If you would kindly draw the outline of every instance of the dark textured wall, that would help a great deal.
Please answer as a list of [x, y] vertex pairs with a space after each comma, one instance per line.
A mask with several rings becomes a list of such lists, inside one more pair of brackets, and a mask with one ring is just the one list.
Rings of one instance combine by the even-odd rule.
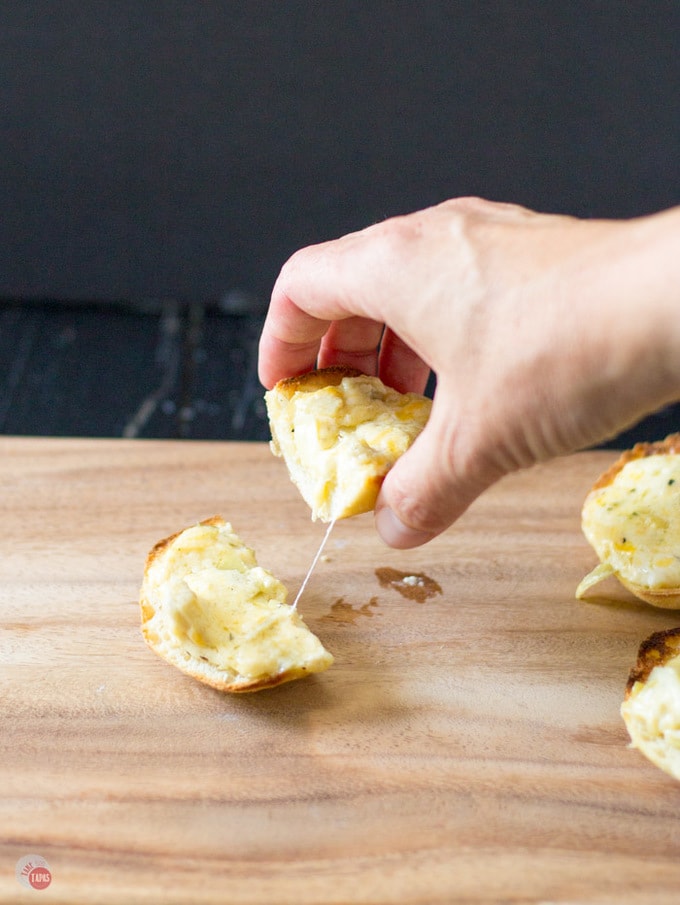
[[0, 5], [0, 116], [1, 134], [0, 296], [96, 299], [158, 297], [210, 300], [239, 289], [264, 300], [282, 262], [295, 248], [458, 194], [472, 193], [582, 215], [629, 216], [680, 202], [680, 3], [573, 0], [564, 3], [415, 0], [183, 2], [73, 1], [26, 3]]

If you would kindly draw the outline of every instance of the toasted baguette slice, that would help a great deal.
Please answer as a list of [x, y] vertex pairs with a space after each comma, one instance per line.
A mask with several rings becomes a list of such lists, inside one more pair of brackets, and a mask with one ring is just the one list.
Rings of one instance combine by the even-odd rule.
[[384, 477], [396, 461], [410, 446], [426, 424], [431, 410], [431, 399], [414, 393], [402, 394], [386, 386], [376, 377], [370, 377], [356, 370], [337, 367], [319, 370], [281, 381], [265, 395], [272, 437], [271, 447], [274, 454], [283, 458], [291, 478], [312, 511], [312, 519], [328, 522], [373, 510]]
[[286, 587], [269, 572], [258, 566], [254, 552], [245, 545], [221, 517], [213, 517], [155, 544], [147, 557], [140, 597], [143, 636], [150, 648], [184, 673], [221, 691], [234, 692], [256, 691], [325, 670], [332, 664], [333, 658], [306, 626], [298, 612], [286, 603]]
[[600, 563], [581, 583], [576, 592], [578, 597], [586, 596], [588, 588], [612, 574], [637, 597], [657, 607], [674, 609], [680, 607], [680, 434], [672, 434], [663, 441], [638, 444], [626, 452], [599, 478], [586, 498], [582, 512], [583, 532], [600, 559]]
[[654, 633], [640, 645], [637, 661], [630, 673], [623, 702], [621, 706], [621, 714], [628, 730], [633, 746], [640, 750], [650, 761], [680, 781], [680, 628]]

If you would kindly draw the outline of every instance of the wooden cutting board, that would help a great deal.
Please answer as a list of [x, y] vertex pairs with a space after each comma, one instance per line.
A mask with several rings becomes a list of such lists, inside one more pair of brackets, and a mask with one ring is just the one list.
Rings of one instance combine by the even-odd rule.
[[[294, 595], [323, 534], [265, 444], [2, 438], [0, 444], [2, 525], [0, 569], [1, 771], [0, 901], [87, 903], [297, 903], [497, 903], [501, 902], [676, 903], [680, 900], [680, 786], [630, 748], [618, 708], [639, 642], [653, 631], [680, 624], [680, 616], [638, 604], [612, 581], [589, 603], [574, 600], [574, 587], [595, 562], [579, 528], [581, 502], [594, 479], [612, 460], [612, 453], [581, 454], [506, 479], [480, 499], [447, 534], [415, 552], [390, 551], [377, 538], [369, 515], [338, 524], [300, 606], [309, 624], [337, 658], [332, 670], [255, 696], [224, 696], [183, 676], [144, 647], [139, 628], [137, 597], [145, 555], [155, 541], [202, 518], [221, 513]], [[30, 853], [46, 859], [53, 880], [44, 891], [25, 889], [15, 878], [15, 864]], [[442, 590], [419, 603], [390, 578], [418, 573]]]

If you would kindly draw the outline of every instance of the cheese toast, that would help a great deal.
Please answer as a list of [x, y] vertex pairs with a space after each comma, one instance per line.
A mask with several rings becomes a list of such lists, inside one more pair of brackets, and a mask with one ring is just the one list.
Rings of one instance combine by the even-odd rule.
[[600, 559], [600, 564], [579, 584], [576, 597], [584, 597], [592, 586], [610, 575], [614, 576], [637, 597], [656, 607], [675, 609], [680, 607], [680, 434], [673, 434], [662, 441], [651, 443], [640, 443], [623, 453], [613, 465], [599, 478], [586, 498], [582, 511], [582, 530]]
[[328, 522], [357, 515], [373, 509], [385, 475], [421, 432], [429, 417], [432, 404], [430, 398], [414, 393], [400, 393], [388, 387], [380, 380], [353, 369], [335, 367], [314, 371], [281, 381], [264, 395], [272, 436], [271, 447], [274, 454], [283, 458], [291, 479], [310, 508], [313, 519]]
[[632, 744], [653, 763], [676, 779], [680, 780], [680, 627], [654, 633], [640, 645], [637, 661], [630, 673], [621, 710]]
[[268, 571], [258, 566], [254, 551], [244, 544], [225, 520], [216, 516], [158, 542], [147, 555], [140, 597], [143, 636], [150, 648], [182, 672], [218, 690], [229, 692], [252, 692], [326, 670], [333, 662], [333, 657], [307, 627], [297, 610], [286, 603], [287, 588]]

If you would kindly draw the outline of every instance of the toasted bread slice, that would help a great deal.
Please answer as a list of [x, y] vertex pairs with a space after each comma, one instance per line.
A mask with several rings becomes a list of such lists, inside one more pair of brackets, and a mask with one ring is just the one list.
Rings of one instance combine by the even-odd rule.
[[402, 394], [386, 386], [376, 377], [367, 376], [356, 370], [338, 367], [319, 370], [281, 381], [265, 395], [272, 437], [271, 447], [274, 454], [283, 458], [291, 478], [312, 511], [312, 519], [327, 522], [371, 511], [374, 507], [384, 477], [397, 460], [410, 446], [426, 424], [431, 410], [431, 400], [419, 394], [411, 393]]
[[590, 587], [612, 574], [637, 597], [657, 607], [675, 609], [680, 607], [680, 434], [672, 434], [663, 441], [638, 444], [626, 452], [599, 478], [586, 498], [582, 512], [583, 532], [600, 559], [600, 563], [581, 583], [576, 592], [578, 597], [585, 596]]
[[333, 658], [306, 626], [298, 611], [286, 603], [287, 589], [269, 572], [258, 566], [253, 550], [246, 546], [221, 517], [214, 517], [184, 530], [157, 543], [147, 556], [140, 598], [143, 636], [150, 648], [184, 673], [221, 691], [234, 692], [256, 691], [325, 670], [332, 664]]
[[628, 730], [632, 745], [640, 750], [650, 761], [680, 781], [680, 627], [654, 633], [640, 645], [637, 661], [630, 673], [623, 702], [621, 706], [621, 714]]

